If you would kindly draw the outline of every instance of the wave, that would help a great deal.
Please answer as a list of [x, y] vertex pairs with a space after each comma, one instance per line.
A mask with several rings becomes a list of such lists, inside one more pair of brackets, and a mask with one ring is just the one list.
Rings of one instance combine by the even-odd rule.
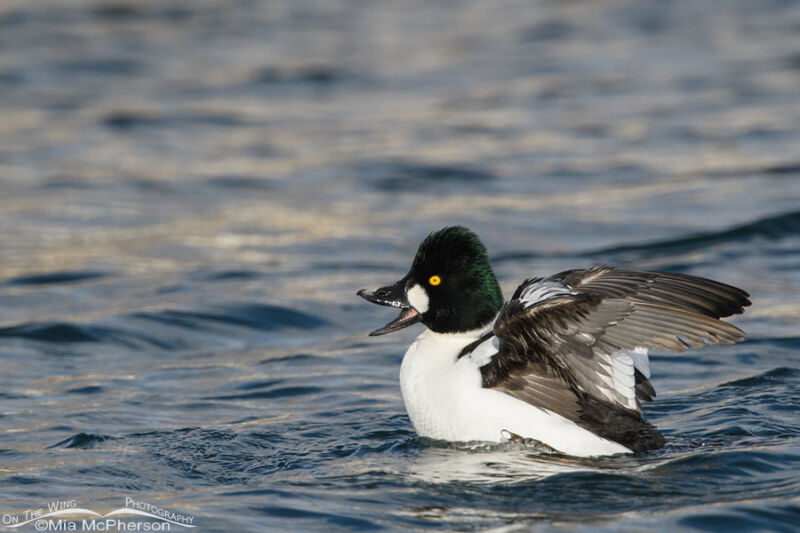
[[579, 255], [586, 256], [599, 256], [629, 254], [668, 255], [693, 251], [714, 245], [732, 242], [742, 242], [757, 238], [775, 240], [794, 235], [800, 235], [800, 211], [794, 211], [759, 219], [721, 231], [695, 233], [683, 237], [639, 244], [616, 246], [587, 252]]
[[107, 331], [103, 328], [60, 322], [44, 322], [42, 323], [31, 323], [15, 326], [0, 328], [0, 337], [16, 337], [45, 342], [62, 343], [97, 342], [107, 336]]
[[108, 112], [100, 120], [101, 125], [115, 131], [128, 131], [136, 129], [153, 128], [213, 127], [238, 127], [247, 125], [246, 121], [241, 117], [228, 113], [160, 114], [151, 114], [133, 110], [120, 109]]
[[71, 448], [84, 449], [91, 448], [104, 441], [111, 440], [115, 438], [107, 435], [91, 433], [85, 433], [81, 432], [71, 436], [47, 447], [48, 449], [57, 448]]
[[757, 375], [724, 383], [719, 387], [728, 388], [757, 388], [770, 387], [779, 384], [788, 384], [792, 382], [800, 382], [800, 369], [784, 367], [779, 367], [764, 372]]
[[[132, 348], [153, 347], [171, 350], [184, 349], [199, 341], [174, 329], [213, 331], [217, 327], [221, 336], [229, 333], [221, 330], [226, 326], [245, 328], [257, 331], [273, 331], [283, 329], [298, 329], [309, 330], [331, 325], [328, 321], [320, 317], [286, 307], [263, 304], [237, 304], [218, 307], [212, 310], [193, 311], [189, 310], [166, 310], [130, 313], [115, 318], [113, 325], [99, 324], [83, 324], [57, 321], [35, 322], [0, 328], [0, 338], [19, 338], [50, 343], [108, 343]], [[152, 327], [143, 327], [142, 322], [156, 322], [173, 328], [160, 328], [154, 332]]]
[[288, 386], [268, 390], [251, 392], [238, 394], [214, 396], [207, 397], [204, 399], [225, 400], [238, 400], [261, 399], [268, 399], [285, 398], [298, 396], [317, 395], [326, 392], [326, 388], [314, 386]]
[[208, 311], [166, 310], [151, 312], [140, 312], [129, 315], [134, 318], [151, 321], [193, 329], [202, 329], [207, 327], [208, 322], [246, 327], [259, 330], [270, 330], [286, 328], [312, 329], [330, 325], [328, 321], [320, 317], [282, 306], [262, 304], [236, 304], [238, 305], [222, 306], [216, 310]]
[[357, 78], [354, 74], [333, 65], [307, 65], [292, 68], [269, 66], [262, 67], [253, 73], [251, 83], [256, 86], [279, 84], [292, 84], [329, 85], [339, 83]]
[[96, 279], [105, 277], [107, 274], [103, 272], [93, 271], [63, 271], [29, 275], [8, 279], [4, 284], [13, 286], [36, 285], [44, 285], [73, 283]]
[[429, 164], [413, 161], [362, 161], [355, 166], [354, 171], [359, 180], [380, 191], [389, 192], [416, 192], [427, 191], [433, 187], [439, 187], [445, 185], [451, 185], [455, 187], [462, 187], [466, 184], [476, 184], [490, 182], [496, 180], [496, 176], [489, 172], [471, 165], [441, 165]]

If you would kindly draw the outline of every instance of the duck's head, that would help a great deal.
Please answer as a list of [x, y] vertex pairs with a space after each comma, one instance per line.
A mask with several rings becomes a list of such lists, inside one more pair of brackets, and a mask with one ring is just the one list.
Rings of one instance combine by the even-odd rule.
[[477, 236], [466, 227], [456, 226], [442, 229], [427, 236], [419, 246], [408, 274], [395, 283], [372, 291], [364, 289], [356, 293], [372, 303], [401, 308], [399, 317], [369, 334], [375, 336], [393, 332], [419, 322], [438, 333], [454, 333], [474, 330], [488, 324], [498, 313], [503, 302], [501, 290], [489, 262], [485, 248]]

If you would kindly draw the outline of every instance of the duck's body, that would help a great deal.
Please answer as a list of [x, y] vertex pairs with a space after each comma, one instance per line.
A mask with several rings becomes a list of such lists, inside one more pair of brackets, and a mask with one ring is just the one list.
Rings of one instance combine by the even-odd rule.
[[476, 441], [501, 442], [511, 434], [538, 441], [566, 454], [577, 456], [591, 456], [630, 452], [629, 448], [598, 436], [556, 413], [530, 404], [492, 388], [483, 388], [480, 367], [485, 362], [471, 354], [459, 358], [460, 351], [480, 337], [480, 331], [463, 334], [439, 334], [427, 329], [409, 347], [402, 361], [400, 372], [400, 386], [405, 406], [412, 424], [419, 435], [433, 439], [451, 441]]
[[409, 274], [393, 286], [358, 293], [373, 302], [402, 308], [400, 317], [372, 334], [384, 334], [420, 321], [429, 327], [408, 348], [400, 369], [401, 392], [412, 424], [420, 436], [449, 441], [501, 441], [511, 434], [538, 441], [562, 453], [578, 456], [592, 456], [656, 449], [665, 442], [660, 433], [642, 418], [640, 401], [650, 401], [654, 396], [646, 348], [674, 351], [716, 343], [733, 343], [744, 338], [741, 331], [718, 318], [738, 312], [749, 303], [745, 292], [722, 283], [680, 274], [617, 270], [607, 267], [568, 271], [543, 279], [526, 280], [505, 304], [481, 242], [468, 229], [455, 227], [431, 234], [421, 245]]

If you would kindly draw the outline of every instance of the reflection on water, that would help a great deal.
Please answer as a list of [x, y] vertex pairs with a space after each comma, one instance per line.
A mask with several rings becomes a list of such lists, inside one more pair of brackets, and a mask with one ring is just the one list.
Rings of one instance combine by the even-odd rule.
[[[0, 374], [0, 490], [4, 511], [37, 508], [54, 499], [75, 499], [90, 508], [114, 508], [125, 495], [196, 515], [204, 530], [549, 528], [627, 530], [793, 530], [798, 520], [798, 379], [800, 263], [800, 99], [800, 9], [796, 2], [517, 2], [398, 2], [201, 0], [68, 2], [45, 0], [0, 4]], [[399, 360], [417, 330], [368, 339], [378, 312], [356, 299], [354, 290], [400, 277], [422, 236], [447, 224], [467, 224], [484, 239], [506, 295], [524, 278], [599, 263], [700, 274], [743, 287], [755, 304], [734, 322], [748, 333], [748, 342], [652, 360], [658, 399], [645, 413], [668, 436], [668, 447], [648, 456], [580, 460], [544, 454], [516, 444], [468, 449], [426, 442], [414, 437], [396, 385]]]
[[[562, 473], [602, 471], [603, 464], [608, 464], [608, 459], [592, 460], [555, 455], [538, 454], [515, 442], [501, 445], [484, 445], [477, 448], [466, 448], [457, 445], [448, 448], [436, 447], [426, 447], [410, 460], [408, 466], [408, 473], [414, 480], [427, 483], [448, 484], [452, 483], [483, 484], [500, 484], [505, 485], [517, 482], [528, 482]], [[613, 469], [621, 468], [624, 460], [613, 459]]]

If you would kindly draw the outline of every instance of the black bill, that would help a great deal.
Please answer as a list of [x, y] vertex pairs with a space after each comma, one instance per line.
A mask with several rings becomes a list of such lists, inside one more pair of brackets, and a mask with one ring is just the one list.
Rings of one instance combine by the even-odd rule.
[[381, 335], [402, 329], [420, 321], [420, 314], [409, 303], [406, 297], [406, 285], [409, 277], [407, 276], [392, 285], [383, 287], [373, 291], [366, 289], [359, 290], [357, 294], [368, 301], [376, 304], [400, 308], [401, 312], [399, 316], [381, 328], [371, 332], [369, 336], [376, 336]]

